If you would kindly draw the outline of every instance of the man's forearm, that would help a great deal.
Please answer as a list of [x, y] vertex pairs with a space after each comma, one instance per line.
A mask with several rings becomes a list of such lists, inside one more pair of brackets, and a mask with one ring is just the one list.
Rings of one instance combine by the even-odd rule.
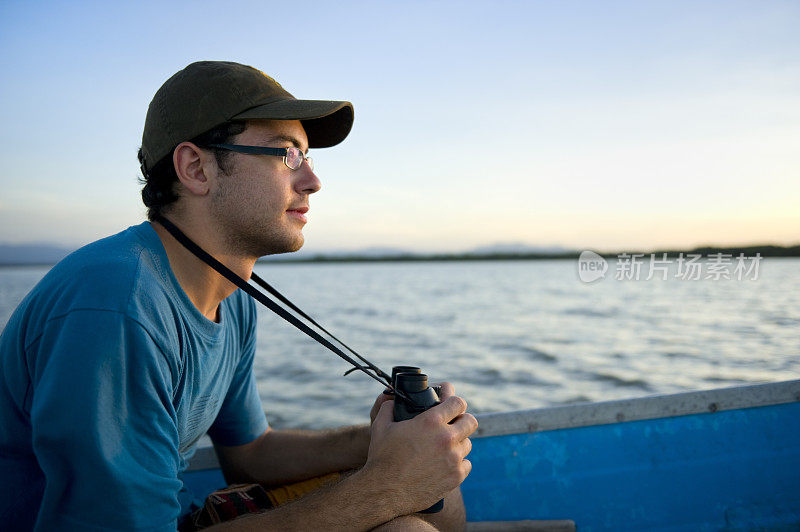
[[215, 531], [248, 531], [256, 529], [273, 530], [317, 530], [346, 531], [369, 530], [400, 515], [392, 503], [397, 497], [391, 490], [391, 486], [373, 474], [367, 467], [351, 475], [334, 485], [324, 488], [278, 508], [264, 513], [249, 515], [208, 528]]
[[333, 472], [358, 468], [362, 466], [366, 460], [369, 446], [369, 428], [367, 425], [319, 431], [283, 430], [269, 430], [247, 448], [247, 455], [239, 457], [235, 460], [226, 460], [224, 452], [219, 452], [221, 464], [229, 482], [257, 482], [268, 485], [278, 485], [298, 481]]

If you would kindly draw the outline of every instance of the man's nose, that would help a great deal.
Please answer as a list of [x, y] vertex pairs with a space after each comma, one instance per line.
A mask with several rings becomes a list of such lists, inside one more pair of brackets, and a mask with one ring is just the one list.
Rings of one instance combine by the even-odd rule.
[[296, 191], [311, 194], [321, 190], [321, 182], [308, 163], [304, 161], [301, 166], [295, 172], [297, 174]]

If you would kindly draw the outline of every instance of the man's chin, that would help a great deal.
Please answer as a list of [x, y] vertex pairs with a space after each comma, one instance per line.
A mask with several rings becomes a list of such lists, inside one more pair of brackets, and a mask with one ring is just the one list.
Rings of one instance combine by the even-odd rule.
[[284, 242], [280, 244], [273, 244], [267, 252], [262, 255], [263, 256], [291, 253], [298, 251], [301, 249], [304, 243], [304, 238], [301, 234], [299, 237], [294, 239], [289, 242]]

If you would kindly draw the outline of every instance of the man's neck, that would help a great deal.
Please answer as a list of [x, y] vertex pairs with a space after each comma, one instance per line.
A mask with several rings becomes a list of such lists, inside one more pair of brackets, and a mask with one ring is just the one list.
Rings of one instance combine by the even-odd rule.
[[[211, 321], [218, 322], [220, 317], [218, 311], [220, 302], [234, 292], [236, 287], [182, 245], [159, 222], [150, 222], [160, 238], [168, 257], [170, 266], [179, 283], [191, 301], [199, 311]], [[221, 237], [194, 225], [170, 218], [188, 237], [207, 252], [245, 280], [249, 280], [256, 259], [235, 255], [225, 250]]]

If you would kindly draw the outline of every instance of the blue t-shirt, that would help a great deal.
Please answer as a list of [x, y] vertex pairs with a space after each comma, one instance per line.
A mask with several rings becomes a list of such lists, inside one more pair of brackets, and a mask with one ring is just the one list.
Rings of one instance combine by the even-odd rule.
[[54, 267], [22, 301], [0, 336], [0, 528], [50, 530], [175, 530], [178, 518], [189, 510], [193, 496], [184, 489], [181, 477], [198, 439], [207, 431], [214, 442], [228, 446], [249, 443], [268, 429], [252, 372], [255, 343], [256, 310], [253, 301], [238, 289], [220, 304], [218, 324], [207, 319], [194, 306], [175, 278], [159, 237], [148, 221], [78, 250]]

